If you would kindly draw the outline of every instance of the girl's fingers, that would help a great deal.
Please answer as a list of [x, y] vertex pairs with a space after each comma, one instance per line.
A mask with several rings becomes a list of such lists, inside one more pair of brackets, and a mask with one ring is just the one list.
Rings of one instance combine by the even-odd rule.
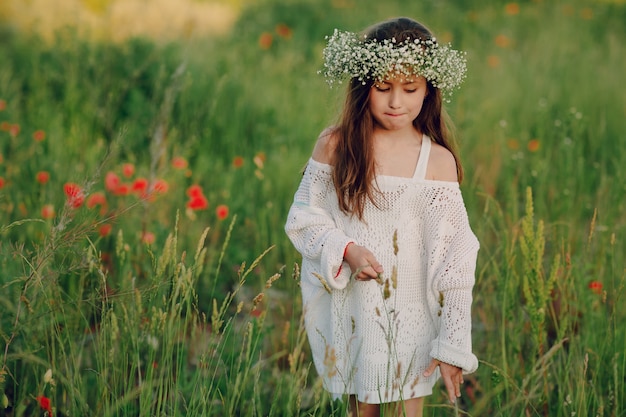
[[439, 361], [435, 360], [432, 360], [427, 369], [425, 370], [423, 375], [426, 377], [430, 376], [435, 370], [439, 365]]

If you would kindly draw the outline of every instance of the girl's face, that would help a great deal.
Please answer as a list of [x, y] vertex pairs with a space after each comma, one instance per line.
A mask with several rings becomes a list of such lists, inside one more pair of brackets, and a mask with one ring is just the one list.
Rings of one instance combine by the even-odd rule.
[[425, 98], [427, 94], [427, 83], [424, 77], [405, 77], [391, 77], [384, 81], [375, 83], [370, 89], [369, 98], [369, 106], [371, 113], [377, 124], [377, 128], [381, 128], [385, 130], [399, 130], [408, 128], [412, 128], [412, 122], [416, 119], [420, 112]]

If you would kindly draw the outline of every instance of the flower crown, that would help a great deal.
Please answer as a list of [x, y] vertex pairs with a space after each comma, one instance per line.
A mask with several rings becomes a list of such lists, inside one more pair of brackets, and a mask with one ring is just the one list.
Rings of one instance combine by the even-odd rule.
[[365, 80], [383, 81], [392, 72], [407, 76], [418, 75], [425, 77], [433, 86], [449, 93], [463, 82], [466, 72], [466, 64], [465, 53], [451, 48], [449, 45], [440, 46], [434, 38], [424, 40], [420, 39], [407, 39], [402, 42], [397, 42], [395, 38], [380, 41], [367, 39], [361, 40], [357, 33], [335, 30], [333, 35], [326, 38], [328, 42], [323, 52], [324, 64], [324, 70], [320, 71], [325, 77], [331, 89], [335, 83], [340, 84], [344, 78], [355, 78], [365, 84]]

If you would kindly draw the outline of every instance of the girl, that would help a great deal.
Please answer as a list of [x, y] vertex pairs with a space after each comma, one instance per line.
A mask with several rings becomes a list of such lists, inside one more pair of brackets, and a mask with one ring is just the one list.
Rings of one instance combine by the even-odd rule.
[[471, 306], [476, 258], [479, 244], [471, 229], [458, 185], [463, 173], [444, 120], [441, 94], [457, 87], [465, 77], [464, 54], [439, 44], [423, 25], [405, 17], [376, 24], [361, 37], [352, 33], [335, 31], [324, 51], [325, 75], [332, 87], [347, 75], [350, 79], [344, 110], [337, 125], [321, 132], [289, 212], [285, 230], [302, 257], [301, 285], [306, 329], [316, 369], [323, 379], [325, 388], [336, 397], [348, 394], [352, 416], [390, 415], [422, 416], [423, 397], [429, 395], [441, 375], [451, 402], [459, 396], [464, 373], [474, 372], [479, 364], [471, 349]]

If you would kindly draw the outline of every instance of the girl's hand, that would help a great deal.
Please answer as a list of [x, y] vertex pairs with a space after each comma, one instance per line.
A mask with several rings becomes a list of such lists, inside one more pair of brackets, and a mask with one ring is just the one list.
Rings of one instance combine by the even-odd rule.
[[433, 359], [424, 373], [425, 377], [431, 376], [438, 366], [439, 366], [442, 378], [448, 393], [450, 402], [454, 404], [456, 399], [461, 396], [460, 385], [464, 383], [463, 378], [462, 369], [458, 367]]
[[377, 279], [378, 277], [383, 271], [382, 265], [375, 258], [371, 251], [364, 247], [353, 243], [354, 244], [349, 244], [346, 250], [344, 258], [349, 265], [351, 269], [353, 277], [357, 280], [366, 280]]

